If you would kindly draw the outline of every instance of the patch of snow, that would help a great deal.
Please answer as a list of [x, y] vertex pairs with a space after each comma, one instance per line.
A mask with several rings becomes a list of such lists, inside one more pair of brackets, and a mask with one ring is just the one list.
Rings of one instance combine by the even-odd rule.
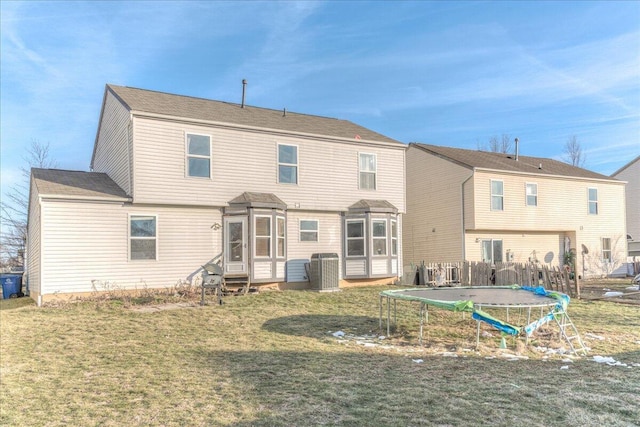
[[345, 335], [346, 334], [342, 331], [337, 331], [332, 334], [335, 337], [344, 337]]
[[561, 362], [566, 363], [573, 363], [573, 360], [571, 359], [566, 358], [561, 360], [563, 361]]
[[611, 292], [606, 292], [604, 295], [604, 297], [613, 297], [622, 296], [623, 294], [623, 292], [615, 291], [609, 291]]
[[423, 359], [412, 359], [413, 362], [419, 364], [424, 362]]
[[440, 356], [447, 357], [452, 357], [456, 358], [459, 356], [455, 353], [451, 352], [444, 352], [440, 354], [442, 355]]
[[593, 360], [598, 363], [604, 363], [610, 366], [627, 366], [627, 364], [617, 361], [613, 358], [611, 357], [597, 356], [593, 356]]
[[564, 365], [559, 368], [562, 370], [568, 370], [569, 368], [569, 366], [568, 365]]
[[585, 336], [587, 338], [601, 340], [605, 340], [605, 337], [604, 337], [590, 333], [586, 333]]
[[379, 340], [383, 340], [387, 338], [384, 336], [379, 336], [378, 338]]

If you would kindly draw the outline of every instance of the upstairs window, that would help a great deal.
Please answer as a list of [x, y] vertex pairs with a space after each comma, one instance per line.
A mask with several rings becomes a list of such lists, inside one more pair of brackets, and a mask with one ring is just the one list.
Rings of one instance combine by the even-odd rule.
[[297, 156], [298, 147], [291, 145], [282, 145], [278, 144], [278, 182], [288, 184], [298, 184], [298, 154]]
[[300, 242], [319, 242], [319, 220], [300, 220], [299, 226], [300, 232], [300, 236], [299, 238]]
[[369, 154], [359, 153], [359, 188], [367, 190], [376, 190], [377, 163], [376, 154]]
[[364, 256], [365, 252], [364, 220], [349, 220], [346, 222], [347, 230], [347, 256]]
[[491, 180], [491, 210], [498, 211], [504, 211], [504, 194], [503, 181], [495, 180]]
[[211, 178], [211, 144], [210, 137], [205, 135], [187, 134], [187, 176], [192, 177], [198, 177]]
[[129, 223], [130, 221], [130, 260], [157, 260], [156, 220], [156, 216], [130, 216]]
[[526, 205], [529, 206], [537, 206], [538, 202], [538, 187], [536, 183], [526, 183]]
[[597, 189], [595, 188], [589, 188], [588, 191], [588, 204], [589, 214], [593, 215], [597, 215], [598, 213], [598, 198]]
[[611, 263], [613, 260], [612, 256], [611, 243], [611, 239], [609, 238], [602, 238], [602, 257], [603, 261]]

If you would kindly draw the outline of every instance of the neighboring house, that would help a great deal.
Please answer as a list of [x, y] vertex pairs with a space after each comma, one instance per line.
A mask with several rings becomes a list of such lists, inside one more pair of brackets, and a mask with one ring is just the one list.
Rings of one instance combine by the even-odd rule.
[[28, 286], [31, 295], [39, 302], [55, 295], [84, 294], [95, 290], [157, 288], [200, 278], [201, 266], [210, 261], [221, 261], [226, 276], [245, 277], [254, 285], [300, 288], [309, 287], [305, 265], [314, 253], [337, 253], [340, 265], [340, 284], [390, 282], [401, 274], [402, 257], [401, 248], [402, 215], [405, 210], [405, 153], [406, 145], [347, 121], [125, 87], [106, 85], [104, 98], [89, 172], [36, 169], [32, 170], [28, 235]]
[[611, 175], [613, 178], [628, 182], [626, 183], [626, 217], [627, 231], [628, 257], [640, 257], [640, 155], [630, 162]]
[[525, 262], [532, 261], [554, 266], [562, 265], [570, 249], [577, 249], [578, 270], [585, 276], [606, 275], [618, 272], [622, 267], [625, 244], [625, 218], [621, 203], [624, 199], [624, 182], [561, 162], [545, 158], [528, 157], [412, 143], [407, 149], [407, 211], [403, 221], [403, 254], [405, 263], [470, 261], [501, 262]]

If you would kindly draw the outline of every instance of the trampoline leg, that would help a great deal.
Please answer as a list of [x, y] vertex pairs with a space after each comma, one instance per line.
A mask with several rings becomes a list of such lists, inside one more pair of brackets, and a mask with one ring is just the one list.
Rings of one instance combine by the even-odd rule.
[[387, 297], [387, 336], [391, 335], [390, 334], [390, 304], [389, 297]]
[[[528, 308], [527, 316], [527, 320], [526, 325], [528, 325], [530, 324], [531, 312], [531, 307]], [[528, 335], [525, 331], [525, 345], [528, 345], [529, 339], [529, 333]]]
[[380, 295], [379, 300], [379, 329], [381, 333], [382, 331], [382, 303], [383, 297], [384, 296]]
[[394, 325], [397, 325], [397, 301], [398, 300], [394, 299]]
[[422, 345], [423, 343], [423, 334], [424, 314], [424, 305], [422, 302], [420, 305], [420, 325], [419, 340], [419, 344]]
[[479, 347], [480, 329], [480, 323], [481, 322], [477, 321], [477, 325], [476, 342], [476, 351]]

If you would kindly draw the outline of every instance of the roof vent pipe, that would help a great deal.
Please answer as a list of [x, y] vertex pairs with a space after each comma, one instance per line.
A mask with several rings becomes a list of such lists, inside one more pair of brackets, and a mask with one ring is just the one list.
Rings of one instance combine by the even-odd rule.
[[515, 138], [515, 160], [518, 161], [519, 159], [519, 139], [517, 138]]
[[243, 79], [242, 82], [243, 87], [242, 92], [242, 97], [241, 108], [244, 108], [245, 104], [245, 96], [247, 81], [246, 79]]

